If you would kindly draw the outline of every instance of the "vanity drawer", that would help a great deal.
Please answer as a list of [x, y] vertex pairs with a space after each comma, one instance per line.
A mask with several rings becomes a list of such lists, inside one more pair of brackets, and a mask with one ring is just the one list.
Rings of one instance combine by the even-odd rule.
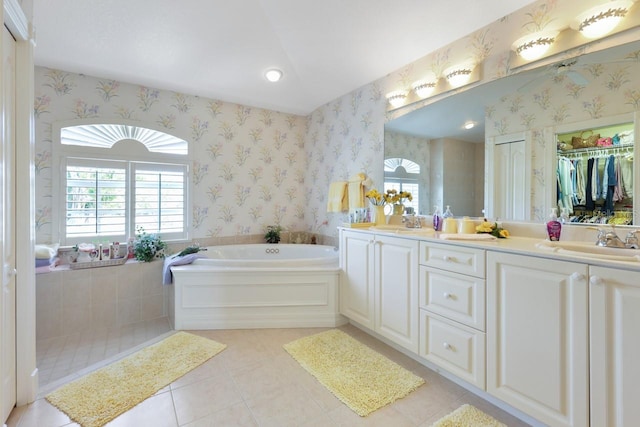
[[419, 264], [427, 266], [434, 267], [458, 273], [470, 275], [481, 278], [485, 278], [485, 250], [452, 245], [443, 244], [420, 241]]
[[420, 356], [464, 380], [486, 391], [485, 348], [485, 334], [460, 324], [450, 321], [424, 310], [420, 310]]
[[421, 309], [425, 309], [485, 332], [485, 303], [486, 297], [485, 280], [474, 277], [445, 271], [424, 266], [420, 266], [419, 304]]

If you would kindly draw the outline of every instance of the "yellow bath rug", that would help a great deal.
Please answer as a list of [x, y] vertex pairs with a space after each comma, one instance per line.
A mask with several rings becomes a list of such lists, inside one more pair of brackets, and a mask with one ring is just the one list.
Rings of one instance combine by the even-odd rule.
[[151, 396], [161, 389], [224, 350], [226, 346], [215, 341], [185, 332], [178, 332], [163, 340], [68, 384], [46, 396], [47, 400], [83, 427], [95, 427], [102, 426]]
[[436, 422], [430, 427], [508, 427], [502, 423], [471, 405], [465, 404]]
[[302, 338], [284, 345], [284, 349], [304, 368], [339, 399], [360, 416], [364, 416], [407, 395], [424, 383], [423, 379], [417, 376], [341, 331], [334, 329], [322, 333]]

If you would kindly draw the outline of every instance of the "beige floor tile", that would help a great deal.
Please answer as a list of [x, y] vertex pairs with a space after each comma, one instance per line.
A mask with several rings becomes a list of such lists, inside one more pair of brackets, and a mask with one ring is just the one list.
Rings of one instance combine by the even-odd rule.
[[39, 399], [27, 406], [18, 423], [19, 427], [59, 427], [71, 424], [71, 421], [67, 415], [60, 411], [44, 399]]
[[169, 391], [164, 393], [157, 394], [142, 402], [127, 412], [121, 415], [112, 421], [106, 424], [106, 427], [123, 427], [142, 426], [165, 427], [177, 427], [178, 425], [174, 409], [172, 397]]
[[180, 388], [198, 381], [217, 376], [223, 375], [227, 372], [222, 361], [216, 356], [215, 356], [204, 363], [186, 374], [172, 383], [170, 386], [173, 390]]
[[342, 406], [328, 413], [330, 417], [334, 421], [336, 426], [361, 427], [359, 426], [376, 427], [412, 427], [416, 425], [409, 419], [397, 411], [391, 406], [384, 407], [372, 413], [365, 417], [361, 417], [354, 412], [345, 405]]
[[262, 395], [254, 399], [246, 400], [247, 405], [254, 415], [258, 423], [262, 427], [278, 427], [299, 426], [316, 419], [323, 414], [321, 407], [313, 401], [307, 391], [300, 386], [294, 384], [292, 386]]
[[224, 374], [199, 381], [171, 391], [173, 396], [175, 409], [178, 421], [180, 425], [186, 424], [207, 416], [238, 403], [243, 401], [233, 381], [228, 375]]
[[184, 425], [184, 427], [257, 427], [258, 425], [251, 412], [244, 403], [238, 403], [188, 424]]

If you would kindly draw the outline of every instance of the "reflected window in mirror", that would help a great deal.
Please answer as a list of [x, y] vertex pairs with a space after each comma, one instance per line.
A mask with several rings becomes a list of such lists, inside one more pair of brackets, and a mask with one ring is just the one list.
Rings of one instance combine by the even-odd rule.
[[405, 208], [411, 208], [415, 214], [419, 214], [419, 190], [420, 166], [416, 163], [410, 160], [401, 158], [387, 158], [384, 163], [384, 191], [394, 189], [411, 193], [412, 197], [412, 201], [406, 200], [402, 201]]

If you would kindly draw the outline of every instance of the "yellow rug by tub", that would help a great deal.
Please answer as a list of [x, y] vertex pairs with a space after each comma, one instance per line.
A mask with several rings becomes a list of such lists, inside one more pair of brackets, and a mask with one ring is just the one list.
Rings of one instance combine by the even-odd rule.
[[423, 379], [417, 376], [341, 331], [336, 329], [299, 339], [284, 345], [285, 350], [304, 368], [339, 399], [360, 416], [364, 416], [407, 395], [424, 383]]
[[465, 404], [446, 416], [442, 418], [432, 425], [431, 427], [508, 427], [502, 423], [471, 405]]
[[159, 342], [61, 387], [45, 397], [49, 402], [64, 412], [74, 421], [85, 427], [95, 427], [102, 426], [151, 396], [161, 389], [224, 350], [226, 346], [215, 341], [185, 332], [178, 332]]

